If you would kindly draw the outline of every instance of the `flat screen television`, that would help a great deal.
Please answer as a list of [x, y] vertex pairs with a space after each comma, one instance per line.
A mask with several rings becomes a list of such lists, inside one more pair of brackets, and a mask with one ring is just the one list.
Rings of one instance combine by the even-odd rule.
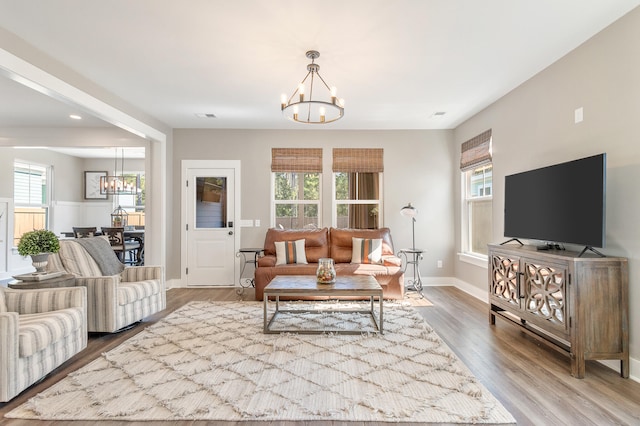
[[606, 182], [606, 153], [511, 175], [505, 176], [504, 233], [504, 237], [539, 240], [548, 243], [559, 244], [563, 243], [581, 245], [596, 252], [592, 247], [605, 247], [605, 204]]

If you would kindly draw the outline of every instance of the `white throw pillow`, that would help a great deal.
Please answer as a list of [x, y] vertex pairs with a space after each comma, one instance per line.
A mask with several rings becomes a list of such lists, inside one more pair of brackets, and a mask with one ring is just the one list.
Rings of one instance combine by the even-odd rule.
[[305, 252], [305, 240], [302, 239], [294, 241], [289, 241], [275, 242], [276, 252], [276, 265], [293, 264], [308, 264]]
[[367, 239], [352, 237], [352, 258], [351, 263], [358, 264], [382, 264], [382, 239]]

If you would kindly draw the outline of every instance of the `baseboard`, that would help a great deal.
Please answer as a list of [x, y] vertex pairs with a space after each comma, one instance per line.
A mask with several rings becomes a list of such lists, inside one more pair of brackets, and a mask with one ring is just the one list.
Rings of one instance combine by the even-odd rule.
[[[456, 278], [446, 278], [452, 280], [452, 284], [445, 284], [448, 285], [452, 285], [478, 299], [488, 304], [488, 292]], [[629, 379], [640, 383], [640, 360], [630, 357], [630, 372]], [[614, 360], [597, 360], [602, 364], [615, 371], [619, 374], [620, 372], [620, 361]]]
[[[488, 296], [487, 291], [465, 282], [454, 277], [423, 277], [422, 280], [423, 287], [436, 286], [453, 286], [486, 303], [488, 303]], [[412, 279], [412, 277], [405, 275], [405, 283]]]
[[165, 285], [167, 290], [175, 288], [183, 288], [182, 280], [180, 279], [171, 279], [165, 281]]

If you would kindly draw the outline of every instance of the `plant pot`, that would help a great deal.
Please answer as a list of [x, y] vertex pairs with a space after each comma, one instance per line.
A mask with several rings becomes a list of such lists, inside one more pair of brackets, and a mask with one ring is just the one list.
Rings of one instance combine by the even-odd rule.
[[36, 269], [36, 273], [45, 273], [46, 271], [46, 267], [48, 263], [48, 258], [50, 253], [42, 253], [35, 255], [31, 255], [32, 261], [32, 266]]

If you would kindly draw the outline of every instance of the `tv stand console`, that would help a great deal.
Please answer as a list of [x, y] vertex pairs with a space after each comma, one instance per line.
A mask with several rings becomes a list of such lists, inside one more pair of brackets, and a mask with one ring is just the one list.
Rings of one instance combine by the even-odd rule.
[[626, 258], [601, 257], [563, 250], [538, 251], [535, 246], [489, 245], [489, 324], [495, 324], [496, 317], [503, 319], [570, 357], [572, 376], [583, 379], [585, 372], [585, 360], [620, 360], [620, 375], [627, 379], [629, 375], [628, 310], [628, 267]]

